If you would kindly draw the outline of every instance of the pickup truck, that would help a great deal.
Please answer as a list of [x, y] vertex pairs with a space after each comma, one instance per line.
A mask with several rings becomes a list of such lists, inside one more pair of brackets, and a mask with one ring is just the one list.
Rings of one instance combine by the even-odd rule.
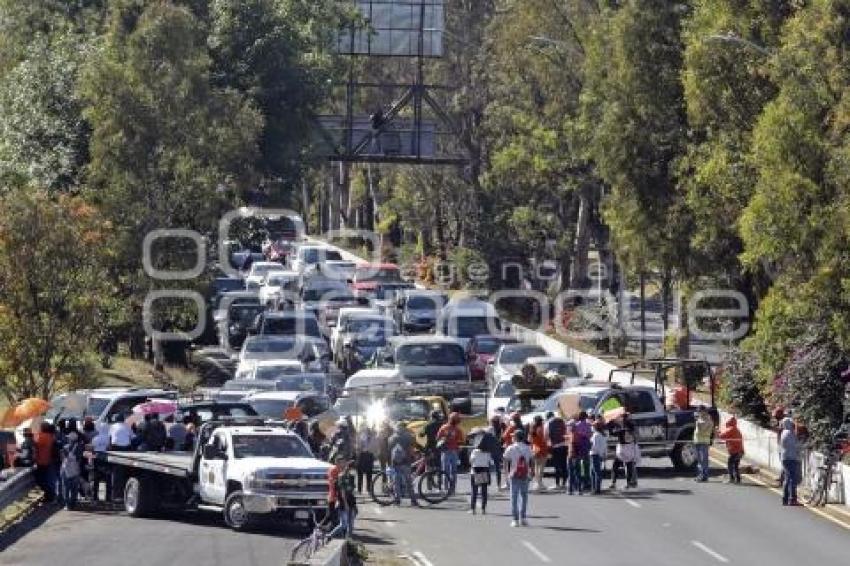
[[[634, 368], [622, 368], [611, 371], [608, 382], [589, 382], [555, 392], [533, 412], [523, 416], [523, 422], [530, 424], [536, 415], [544, 415], [550, 411], [559, 412], [566, 418], [574, 417], [573, 413], [583, 410], [590, 414], [602, 415], [617, 407], [625, 409], [634, 425], [642, 456], [648, 458], [670, 458], [675, 469], [686, 471], [694, 470], [697, 465], [696, 449], [692, 443], [696, 410], [688, 404], [685, 408], [665, 408], [665, 390], [664, 383], [667, 370], [676, 367], [693, 367], [699, 364], [704, 365], [708, 376], [713, 382], [713, 377], [705, 362], [685, 360], [648, 360], [655, 377], [655, 384], [634, 385], [634, 376], [639, 371]], [[631, 384], [623, 385], [614, 382], [613, 375], [618, 372], [631, 373]], [[712, 395], [708, 409], [716, 425], [719, 419]], [[613, 436], [611, 441], [612, 452], [614, 447]]]
[[285, 523], [307, 525], [312, 511], [319, 515], [327, 509], [327, 473], [330, 465], [314, 458], [305, 443], [282, 423], [256, 418], [209, 421], [200, 426], [198, 440], [194, 452], [131, 452], [109, 451], [106, 456], [107, 465], [118, 470], [117, 477], [123, 478], [124, 506], [127, 513], [134, 517], [150, 516], [161, 512], [191, 509], [221, 512], [227, 525], [236, 530], [245, 530], [260, 516], [278, 515]]

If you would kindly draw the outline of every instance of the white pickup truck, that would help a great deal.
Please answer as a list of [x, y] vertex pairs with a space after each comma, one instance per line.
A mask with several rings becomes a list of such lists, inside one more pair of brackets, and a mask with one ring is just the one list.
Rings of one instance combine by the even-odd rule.
[[106, 458], [109, 466], [118, 467], [118, 477], [122, 478], [125, 510], [133, 517], [147, 516], [161, 512], [191, 508], [222, 513], [225, 521], [231, 528], [238, 530], [247, 529], [258, 516], [274, 516], [282, 522], [292, 524], [307, 524], [311, 518], [311, 509], [321, 516], [327, 508], [327, 476], [329, 464], [313, 458], [307, 445], [282, 423], [253, 419], [231, 419], [204, 423], [199, 430], [199, 440], [194, 452], [108, 452]]

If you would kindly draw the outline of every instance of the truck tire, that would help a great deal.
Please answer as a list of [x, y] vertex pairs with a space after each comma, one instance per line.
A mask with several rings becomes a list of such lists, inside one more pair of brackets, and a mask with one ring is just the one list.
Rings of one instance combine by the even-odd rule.
[[155, 509], [155, 503], [152, 484], [144, 477], [135, 476], [128, 479], [125, 486], [124, 495], [124, 504], [127, 514], [134, 518], [143, 517], [151, 515]]
[[244, 495], [242, 491], [234, 491], [226, 499], [223, 512], [226, 524], [234, 530], [239, 531], [243, 531], [249, 528], [251, 524], [251, 517], [245, 508], [244, 499]]
[[689, 436], [691, 435], [681, 435], [670, 455], [673, 465], [677, 470], [685, 472], [693, 472], [697, 466], [697, 455], [695, 446]]

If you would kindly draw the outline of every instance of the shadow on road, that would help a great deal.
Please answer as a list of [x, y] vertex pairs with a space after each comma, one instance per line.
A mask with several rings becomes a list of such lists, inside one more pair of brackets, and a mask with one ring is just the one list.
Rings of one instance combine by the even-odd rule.
[[593, 534], [597, 534], [603, 532], [596, 529], [591, 529], [579, 528], [556, 526], [551, 526], [545, 525], [543, 526], [535, 527], [541, 529], [562, 532], [589, 533]]
[[0, 553], [1, 553], [31, 532], [40, 527], [52, 516], [61, 509], [58, 505], [47, 503], [43, 503], [27, 515], [19, 522], [13, 525], [3, 533], [0, 533]]

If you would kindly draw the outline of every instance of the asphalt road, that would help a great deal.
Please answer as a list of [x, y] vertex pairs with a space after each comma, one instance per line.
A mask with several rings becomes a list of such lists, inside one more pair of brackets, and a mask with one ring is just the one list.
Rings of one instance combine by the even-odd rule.
[[[850, 532], [802, 508], [783, 508], [777, 495], [746, 480], [742, 486], [723, 485], [718, 475], [705, 485], [670, 473], [665, 467], [642, 467], [639, 489], [573, 497], [562, 493], [531, 494], [529, 527], [511, 528], [507, 493], [493, 493], [487, 515], [469, 515], [463, 493], [439, 506], [416, 509], [407, 506], [382, 508], [363, 500], [356, 528], [357, 536], [381, 557], [379, 564], [392, 557], [420, 566], [587, 563], [602, 566], [640, 564], [686, 566], [727, 564], [784, 566], [844, 564], [850, 554]], [[123, 564], [283, 565], [298, 535], [271, 526], [249, 534], [233, 533], [215, 515], [199, 513], [158, 520], [130, 519], [117, 510], [85, 510], [74, 512], [38, 513], [24, 528], [11, 532], [12, 540], [0, 541], [0, 564], [36, 566], [111, 566]], [[468, 477], [462, 477], [460, 487], [468, 488]]]

